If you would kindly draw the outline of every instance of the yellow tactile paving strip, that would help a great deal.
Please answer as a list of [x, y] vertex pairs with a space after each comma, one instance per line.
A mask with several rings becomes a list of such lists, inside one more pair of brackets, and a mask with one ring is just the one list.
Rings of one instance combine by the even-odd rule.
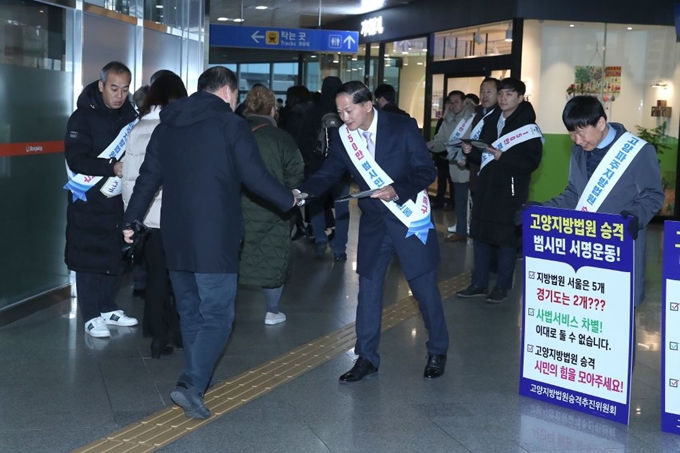
[[[212, 388], [204, 397], [205, 404], [214, 414], [207, 420], [187, 419], [179, 407], [174, 406], [151, 415], [146, 418], [76, 450], [75, 453], [137, 453], [150, 452], [167, 445], [279, 386], [349, 350], [354, 346], [355, 340], [354, 322], [340, 329], [309, 342], [255, 368], [249, 370]], [[418, 306], [412, 295], [384, 308], [382, 323], [383, 332], [419, 314]], [[450, 297], [457, 291], [466, 287], [469, 283], [469, 272], [441, 282], [440, 287], [443, 299]]]

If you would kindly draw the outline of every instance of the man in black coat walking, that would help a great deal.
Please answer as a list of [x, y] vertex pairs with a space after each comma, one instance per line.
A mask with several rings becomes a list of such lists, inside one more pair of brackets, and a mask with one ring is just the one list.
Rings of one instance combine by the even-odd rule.
[[[203, 394], [208, 386], [213, 370], [230, 334], [234, 315], [234, 302], [237, 288], [238, 254], [241, 235], [241, 190], [242, 184], [255, 194], [267, 200], [283, 212], [291, 209], [295, 202], [292, 192], [273, 178], [264, 165], [252, 132], [245, 120], [233, 113], [231, 107], [236, 103], [238, 87], [234, 73], [223, 67], [214, 67], [205, 71], [198, 79], [198, 91], [188, 98], [175, 101], [163, 109], [160, 115], [161, 122], [152, 135], [125, 217], [126, 225], [142, 218], [159, 188], [163, 187], [161, 222], [166, 259], [180, 316], [185, 358], [184, 369], [170, 397], [192, 418], [208, 418], [210, 414], [203, 401]], [[127, 242], [131, 242], [133, 231], [127, 228], [124, 233]]]
[[69, 119], [65, 141], [65, 154], [68, 170], [69, 181], [64, 188], [70, 191], [68, 198], [65, 261], [69, 269], [76, 272], [77, 301], [85, 324], [85, 332], [94, 337], [102, 338], [111, 336], [107, 325], [132, 326], [138, 323], [136, 319], [128, 317], [118, 307], [115, 301], [119, 287], [122, 268], [122, 250], [123, 244], [120, 233], [123, 216], [123, 203], [121, 198], [123, 162], [120, 162], [128, 135], [135, 121], [136, 113], [128, 98], [131, 71], [121, 62], [110, 62], [101, 70], [100, 79], [88, 85], [78, 98], [77, 109]]

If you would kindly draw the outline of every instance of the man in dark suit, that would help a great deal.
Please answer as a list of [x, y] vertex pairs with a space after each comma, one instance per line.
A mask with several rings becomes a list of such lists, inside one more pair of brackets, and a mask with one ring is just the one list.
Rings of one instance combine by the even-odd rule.
[[[290, 190], [276, 181], [265, 167], [249, 125], [230, 108], [235, 105], [238, 91], [237, 81], [233, 72], [223, 67], [214, 67], [205, 71], [198, 79], [198, 91], [188, 98], [174, 101], [161, 111], [159, 124], [152, 135], [125, 217], [126, 225], [142, 219], [159, 188], [163, 187], [163, 202], [161, 216], [164, 249], [180, 317], [185, 359], [184, 369], [170, 397], [192, 418], [208, 418], [211, 412], [203, 405], [203, 394], [208, 386], [212, 373], [231, 331], [237, 285], [238, 256], [241, 233], [241, 184], [284, 212], [293, 207], [294, 197]], [[129, 243], [134, 232], [127, 228], [123, 233]]]
[[449, 339], [438, 286], [438, 265], [440, 259], [436, 233], [431, 222], [429, 201], [426, 189], [435, 179], [436, 173], [424, 140], [411, 118], [382, 111], [378, 112], [373, 106], [370, 92], [364, 84], [355, 81], [343, 84], [336, 93], [336, 103], [339, 115], [345, 124], [336, 131], [328, 158], [317, 172], [298, 188], [302, 191], [317, 196], [325, 192], [348, 170], [362, 191], [376, 189], [369, 197], [359, 199], [359, 206], [362, 211], [359, 229], [357, 272], [359, 276], [359, 291], [357, 308], [355, 353], [359, 356], [352, 369], [340, 377], [342, 383], [358, 381], [377, 372], [380, 358], [377, 352], [380, 338], [384, 278], [393, 255], [397, 254], [413, 294], [418, 302], [429, 337], [427, 344], [428, 358], [424, 373], [425, 378], [434, 379], [444, 374]]

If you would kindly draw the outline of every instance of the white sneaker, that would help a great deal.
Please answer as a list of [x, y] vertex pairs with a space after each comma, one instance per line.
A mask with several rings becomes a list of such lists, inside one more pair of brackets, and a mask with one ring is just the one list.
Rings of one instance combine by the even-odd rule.
[[274, 325], [282, 323], [286, 321], [286, 315], [281, 312], [274, 314], [276, 313], [267, 312], [266, 314], [264, 323], [267, 325]]
[[450, 233], [456, 233], [457, 231], [457, 227], [454, 223], [454, 225], [447, 227], [447, 231]]
[[91, 336], [97, 338], [106, 338], [110, 337], [110, 332], [106, 325], [105, 320], [101, 317], [97, 317], [90, 320], [85, 323], [84, 328], [85, 332]]
[[101, 316], [107, 325], [122, 326], [126, 327], [138, 325], [138, 319], [129, 317], [121, 310], [116, 310], [114, 311], [105, 313], [101, 313]]

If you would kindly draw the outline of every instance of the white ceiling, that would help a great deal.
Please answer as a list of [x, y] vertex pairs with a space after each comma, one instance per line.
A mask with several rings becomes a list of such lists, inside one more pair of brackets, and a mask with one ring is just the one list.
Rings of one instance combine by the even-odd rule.
[[[321, 13], [321, 25], [323, 26], [348, 16], [365, 14], [385, 8], [410, 3], [418, 0], [210, 0], [210, 24], [234, 24], [233, 19], [244, 19], [243, 24], [250, 26], [267, 26], [287, 28], [312, 28], [319, 26], [319, 13]], [[267, 6], [267, 10], [258, 10], [255, 6]], [[217, 21], [220, 17], [230, 19], [227, 21]]]

